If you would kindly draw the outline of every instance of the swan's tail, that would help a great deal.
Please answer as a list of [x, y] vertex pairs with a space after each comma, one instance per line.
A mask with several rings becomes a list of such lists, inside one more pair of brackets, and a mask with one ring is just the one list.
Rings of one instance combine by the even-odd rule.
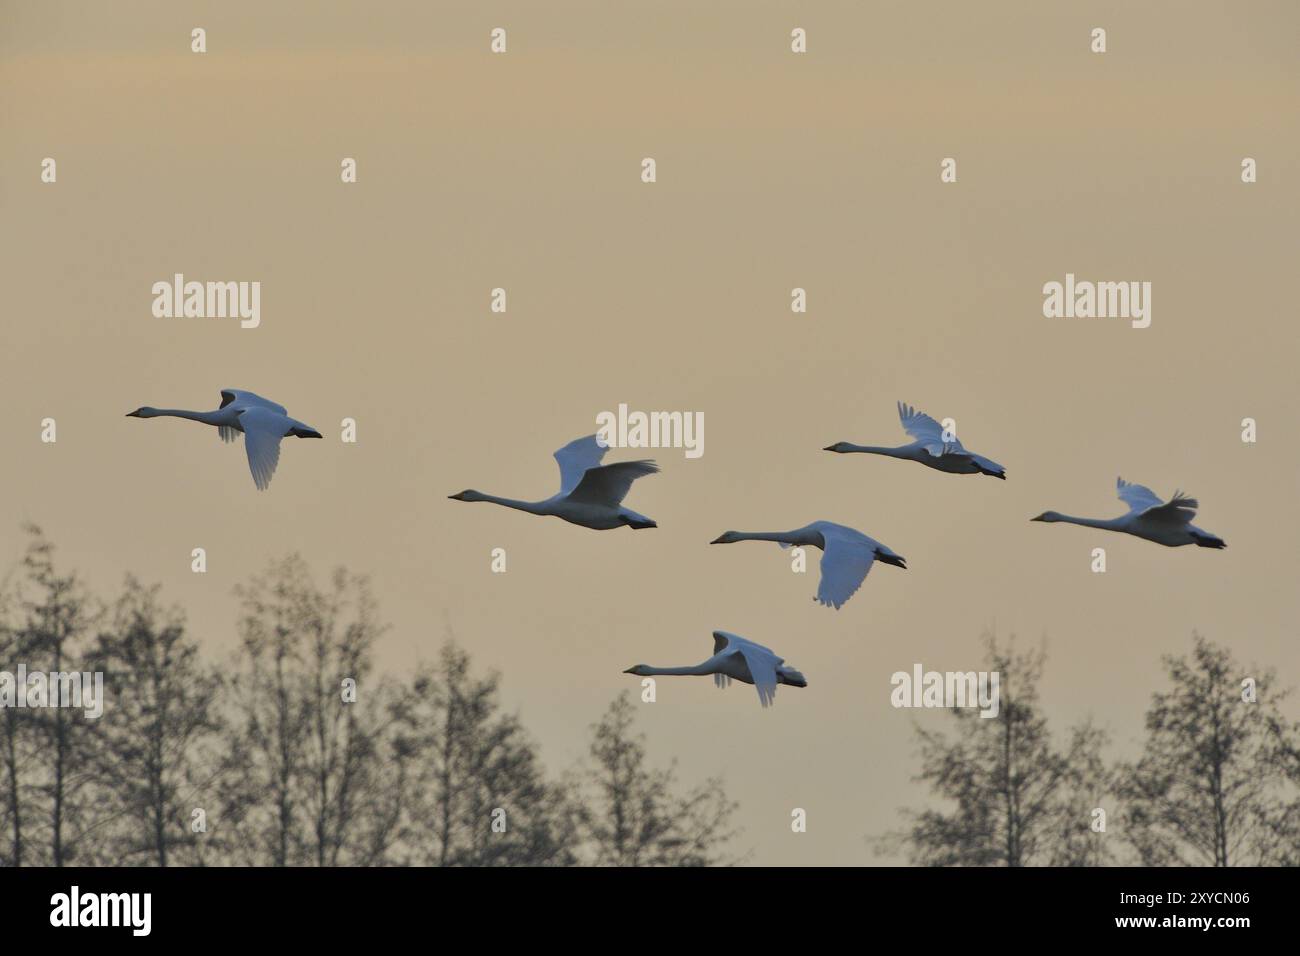
[[980, 473], [984, 475], [1006, 480], [1005, 468], [999, 464], [981, 455], [971, 454], [970, 458]]
[[645, 516], [625, 508], [622, 511], [622, 516], [624, 521], [627, 526], [635, 530], [651, 528], [657, 528], [657, 523], [653, 520]]
[[1221, 549], [1226, 548], [1226, 543], [1221, 539], [1215, 536], [1202, 532], [1191, 532], [1196, 545], [1202, 547]]
[[807, 683], [806, 678], [798, 671], [788, 667], [782, 667], [778, 672], [778, 683], [785, 684], [796, 687], [806, 687]]

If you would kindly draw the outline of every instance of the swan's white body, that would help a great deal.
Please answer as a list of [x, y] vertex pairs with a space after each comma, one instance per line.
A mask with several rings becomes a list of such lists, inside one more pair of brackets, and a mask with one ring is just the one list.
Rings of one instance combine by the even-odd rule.
[[898, 412], [905, 432], [916, 440], [911, 443], [895, 447], [858, 445], [847, 442], [839, 442], [823, 449], [839, 453], [858, 453], [875, 454], [917, 462], [931, 468], [952, 474], [982, 474], [1005, 479], [1005, 468], [988, 458], [966, 450], [954, 434], [945, 440], [944, 430], [938, 421], [912, 407], [898, 402]]
[[1110, 519], [1096, 519], [1075, 517], [1052, 511], [1046, 512], [1030, 520], [1049, 522], [1065, 522], [1098, 529], [1127, 533], [1169, 547], [1174, 547], [1193, 544], [1203, 547], [1221, 549], [1227, 546], [1222, 539], [1191, 524], [1199, 505], [1197, 500], [1185, 496], [1178, 490], [1170, 501], [1165, 502], [1147, 487], [1131, 483], [1117, 478], [1117, 495], [1130, 509], [1126, 514]]
[[558, 517], [570, 523], [597, 530], [606, 530], [626, 526], [637, 529], [658, 527], [653, 520], [621, 505], [636, 478], [656, 473], [659, 469], [653, 461], [645, 460], [599, 465], [608, 448], [599, 444], [594, 434], [572, 441], [553, 454], [561, 471], [561, 487], [559, 492], [549, 498], [534, 502], [505, 498], [476, 491], [471, 489], [449, 497], [463, 501], [487, 501], [533, 514]]
[[783, 659], [768, 648], [728, 632], [718, 630], [713, 632], [715, 654], [701, 664], [682, 667], [656, 667], [638, 664], [624, 672], [641, 676], [678, 675], [713, 675], [717, 687], [725, 689], [733, 679], [756, 686], [761, 706], [766, 707], [773, 703], [778, 683], [805, 688], [808, 683], [801, 673], [785, 664]]
[[852, 528], [827, 521], [816, 521], [802, 528], [784, 532], [726, 532], [710, 543], [725, 544], [746, 540], [774, 541], [784, 546], [811, 546], [822, 550], [819, 588], [815, 598], [820, 604], [838, 609], [853, 596], [865, 579], [872, 565], [877, 559], [906, 569], [905, 559], [887, 546]]
[[288, 417], [285, 407], [245, 390], [223, 389], [221, 406], [215, 411], [203, 412], [175, 409], [160, 409], [146, 406], [129, 413], [127, 417], [177, 417], [217, 427], [223, 442], [233, 442], [238, 432], [245, 434], [245, 449], [256, 488], [263, 491], [268, 487], [279, 460], [280, 442], [285, 437], [322, 438], [320, 433], [304, 423]]

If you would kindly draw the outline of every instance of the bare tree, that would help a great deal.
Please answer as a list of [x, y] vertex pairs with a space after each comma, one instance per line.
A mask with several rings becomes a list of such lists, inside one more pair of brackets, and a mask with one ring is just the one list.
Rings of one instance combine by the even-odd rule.
[[911, 823], [906, 830], [875, 840], [879, 852], [904, 852], [914, 864], [946, 866], [1100, 865], [1111, 857], [1104, 833], [1092, 831], [1093, 813], [1107, 791], [1108, 781], [1101, 754], [1107, 736], [1089, 723], [1072, 730], [1063, 748], [1054, 745], [1037, 694], [1045, 660], [1044, 650], [1017, 652], [1013, 645], [1002, 649], [992, 636], [986, 637], [986, 666], [1000, 674], [1000, 706], [996, 717], [981, 717], [977, 710], [955, 707], [949, 711], [954, 734], [918, 727], [922, 771], [917, 778], [953, 807], [904, 812]]
[[1275, 866], [1300, 866], [1300, 724], [1288, 722], [1278, 714], [1270, 715], [1270, 735], [1275, 743], [1276, 752], [1273, 759], [1280, 773], [1288, 783], [1283, 788], [1285, 794], [1275, 811], [1265, 815], [1262, 822], [1269, 832], [1263, 841], [1271, 848], [1267, 856]]
[[170, 863], [203, 861], [202, 834], [192, 832], [193, 810], [203, 808], [221, 772], [215, 753], [219, 730], [217, 698], [221, 684], [219, 677], [199, 660], [198, 646], [186, 637], [183, 615], [176, 608], [164, 609], [158, 602], [158, 586], [148, 588], [129, 575], [106, 630], [99, 635], [90, 666], [104, 672], [109, 699], [103, 716], [95, 723], [95, 766], [102, 802], [111, 816], [99, 824], [97, 841], [108, 849], [113, 865], [150, 864], [166, 867]]
[[[5, 844], [0, 851], [0, 866], [22, 866], [28, 860], [24, 851], [27, 835], [24, 826], [28, 805], [25, 789], [26, 779], [24, 768], [34, 765], [34, 728], [29, 712], [16, 708], [16, 674], [13, 687], [0, 687], [0, 693], [15, 695], [0, 711], [0, 770], [3, 798], [0, 802], [0, 821], [4, 827]], [[14, 665], [28, 660], [30, 636], [15, 617], [16, 591], [8, 574], [0, 590], [0, 660]]]
[[[6, 707], [4, 740], [12, 855], [14, 863], [61, 866], [75, 862], [93, 863], [93, 844], [80, 845], [80, 837], [93, 823], [94, 802], [88, 792], [91, 781], [90, 721], [82, 711], [69, 706], [43, 706], [28, 711]], [[9, 626], [9, 642], [30, 674], [40, 672], [52, 675], [47, 692], [52, 701], [71, 686], [67, 677], [81, 668], [80, 653], [97, 616], [93, 601], [76, 575], [56, 570], [53, 547], [37, 526], [28, 525], [29, 542], [22, 563], [23, 575], [13, 599], [17, 620]]]
[[526, 865], [562, 865], [572, 862], [571, 845], [572, 819], [565, 792], [546, 781], [538, 753], [515, 716], [500, 713], [498, 675], [474, 678], [466, 652], [450, 641], [443, 646], [436, 666], [422, 668], [414, 679], [406, 711], [407, 738], [419, 764], [413, 782], [411, 813], [404, 835], [410, 863], [445, 866]]
[[[1294, 757], [1297, 748], [1294, 728], [1289, 728], [1277, 707], [1284, 694], [1274, 690], [1275, 676], [1271, 670], [1242, 669], [1227, 650], [1195, 634], [1191, 656], [1164, 658], [1172, 688], [1154, 693], [1146, 718], [1147, 737], [1141, 759], [1121, 769], [1121, 796], [1126, 801], [1125, 833], [1144, 865], [1267, 865], [1297, 860], [1297, 785]], [[1254, 700], [1243, 683], [1253, 675]]]
[[727, 798], [720, 780], [712, 778], [683, 794], [678, 794], [675, 768], [656, 769], [649, 766], [643, 736], [633, 733], [634, 709], [625, 694], [617, 696], [594, 729], [589, 764], [582, 771], [581, 841], [588, 863], [603, 866], [701, 866], [734, 863], [739, 857], [728, 847], [739, 833], [730, 824], [737, 805]]
[[326, 591], [315, 587], [306, 564], [296, 554], [276, 563], [239, 590], [243, 603], [235, 692], [237, 732], [230, 744], [229, 764], [244, 768], [240, 778], [228, 788], [218, 824], [225, 823], [227, 844], [236, 861], [277, 865], [350, 865], [382, 862], [396, 835], [409, 751], [392, 740], [399, 715], [391, 693], [372, 681], [372, 644], [383, 630], [366, 580], [339, 568]]

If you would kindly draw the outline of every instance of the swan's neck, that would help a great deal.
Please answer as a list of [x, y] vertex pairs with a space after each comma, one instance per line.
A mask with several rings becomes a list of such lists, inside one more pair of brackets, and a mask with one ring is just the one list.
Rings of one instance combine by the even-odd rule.
[[699, 665], [671, 667], [659, 667], [647, 666], [646, 671], [647, 675], [664, 676], [701, 675], [709, 672], [704, 670], [704, 664]]
[[156, 409], [150, 417], [175, 417], [195, 421], [214, 426], [222, 424], [225, 417], [220, 410], [203, 412], [179, 409]]
[[1118, 530], [1122, 519], [1099, 519], [1061, 515], [1058, 520], [1064, 522], [1097, 529], [1108, 530]]
[[545, 514], [544, 506], [545, 502], [532, 502], [502, 497], [483, 493], [482, 500], [518, 510], [534, 514]]
[[737, 532], [734, 540], [744, 540], [767, 541], [792, 544], [798, 544], [802, 542], [802, 537], [796, 530], [786, 532]]
[[892, 457], [904, 457], [903, 452], [906, 446], [899, 447], [871, 446], [858, 445], [850, 443], [846, 443], [847, 451], [854, 453], [865, 453], [881, 455]]

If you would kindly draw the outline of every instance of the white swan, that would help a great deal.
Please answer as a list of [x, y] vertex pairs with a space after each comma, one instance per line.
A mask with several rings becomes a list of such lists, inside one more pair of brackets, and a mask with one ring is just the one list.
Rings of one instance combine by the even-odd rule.
[[801, 673], [785, 664], [783, 659], [768, 648], [728, 632], [717, 630], [713, 632], [714, 642], [714, 655], [699, 665], [680, 667], [661, 667], [639, 664], [623, 672], [640, 676], [677, 675], [714, 675], [716, 687], [725, 688], [734, 679], [756, 686], [761, 706], [766, 707], [773, 703], [778, 683], [798, 687], [807, 687], [807, 681]]
[[1171, 547], [1193, 544], [1203, 547], [1221, 549], [1226, 548], [1226, 543], [1216, 536], [1196, 527], [1190, 523], [1199, 506], [1197, 501], [1177, 491], [1169, 502], [1164, 502], [1148, 488], [1117, 478], [1117, 496], [1129, 506], [1129, 511], [1120, 517], [1108, 519], [1095, 519], [1075, 517], [1049, 510], [1030, 520], [1048, 522], [1066, 522], [1093, 528], [1127, 533], [1163, 545]]
[[896, 447], [864, 446], [840, 441], [823, 449], [839, 453], [863, 453], [883, 455], [917, 462], [943, 472], [959, 474], [983, 474], [1005, 480], [1005, 468], [992, 460], [965, 449], [954, 434], [945, 439], [944, 430], [938, 421], [899, 401], [898, 410], [904, 430], [916, 440], [912, 443]]
[[748, 532], [726, 531], [710, 544], [726, 544], [747, 540], [774, 541], [785, 547], [796, 545], [816, 547], [824, 551], [820, 566], [821, 576], [816, 600], [823, 605], [839, 609], [860, 587], [875, 560], [906, 569], [905, 559], [883, 544], [852, 528], [826, 521], [816, 521], [802, 528], [786, 532]]
[[281, 439], [290, 436], [301, 438], [322, 438], [320, 433], [304, 423], [288, 417], [285, 407], [245, 390], [223, 389], [221, 405], [216, 411], [203, 412], [175, 409], [160, 409], [146, 406], [127, 413], [127, 417], [151, 418], [156, 417], [176, 417], [196, 421], [217, 427], [223, 442], [234, 441], [238, 432], [244, 433], [247, 458], [256, 488], [266, 490], [278, 463]]
[[598, 443], [595, 434], [571, 441], [553, 454], [561, 471], [561, 490], [552, 497], [534, 502], [499, 497], [470, 489], [449, 497], [455, 500], [474, 502], [487, 501], [533, 514], [555, 516], [574, 524], [597, 530], [608, 530], [626, 525], [634, 529], [656, 528], [656, 522], [621, 505], [635, 479], [659, 472], [658, 466], [648, 459], [599, 466], [608, 448]]

